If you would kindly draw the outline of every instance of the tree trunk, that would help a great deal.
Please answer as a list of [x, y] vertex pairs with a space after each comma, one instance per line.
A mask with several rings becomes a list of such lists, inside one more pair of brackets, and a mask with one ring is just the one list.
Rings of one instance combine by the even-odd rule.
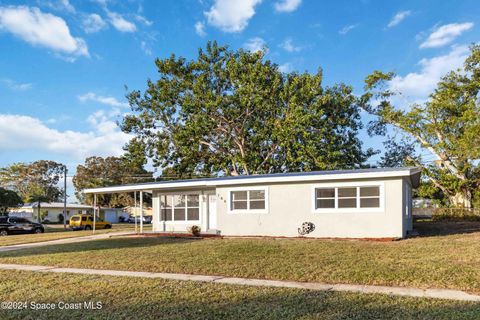
[[470, 190], [466, 189], [458, 192], [454, 195], [449, 197], [449, 199], [452, 205], [456, 207], [467, 208], [471, 208], [472, 206], [472, 195]]

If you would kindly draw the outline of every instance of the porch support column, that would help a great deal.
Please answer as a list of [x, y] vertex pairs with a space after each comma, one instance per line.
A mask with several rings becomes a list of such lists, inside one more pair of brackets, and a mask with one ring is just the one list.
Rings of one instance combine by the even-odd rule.
[[135, 190], [134, 192], [134, 209], [133, 211], [134, 213], [135, 229], [135, 233], [138, 233], [137, 224], [137, 194]]
[[95, 233], [96, 223], [96, 218], [97, 202], [97, 194], [94, 194], [94, 202], [93, 219], [93, 225], [92, 229], [93, 233]]
[[141, 214], [140, 221], [140, 233], [143, 233], [143, 191], [140, 191], [140, 216]]
[[205, 203], [206, 204], [202, 205], [202, 209], [205, 209], [205, 213], [204, 211], [203, 216], [205, 219], [205, 232], [208, 232], [208, 230], [210, 227], [210, 222], [209, 209], [210, 211], [209, 205], [210, 207], [209, 198], [209, 194], [202, 191], [203, 196], [202, 197], [202, 198]]

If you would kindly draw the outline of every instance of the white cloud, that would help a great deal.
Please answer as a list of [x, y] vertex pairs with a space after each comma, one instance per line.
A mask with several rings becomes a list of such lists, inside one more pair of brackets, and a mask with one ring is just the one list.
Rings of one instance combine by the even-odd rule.
[[8, 78], [2, 78], [4, 79], [0, 79], [0, 83], [1, 82], [4, 84], [9, 88], [13, 90], [20, 91], [24, 91], [30, 89], [32, 85], [31, 83], [20, 83]]
[[274, 6], [276, 11], [279, 12], [292, 12], [296, 10], [300, 5], [302, 1], [303, 0], [282, 0], [280, 1], [275, 3]]
[[436, 30], [432, 32], [429, 36], [420, 46], [420, 48], [433, 48], [440, 47], [446, 45], [450, 43], [464, 32], [474, 27], [474, 23], [468, 22], [466, 23], [455, 23], [439, 26]]
[[107, 24], [106, 23], [99, 14], [89, 14], [83, 18], [82, 24], [85, 32], [88, 33], [94, 33], [99, 31], [105, 28]]
[[302, 50], [303, 48], [299, 46], [295, 46], [293, 43], [291, 38], [288, 38], [284, 40], [284, 41], [280, 46], [285, 50], [288, 52], [298, 52]]
[[353, 29], [359, 26], [357, 25], [359, 24], [352, 24], [354, 25], [350, 25], [344, 26], [340, 31], [339, 29], [339, 34], [344, 35], [351, 31]]
[[142, 23], [147, 26], [149, 26], [153, 25], [153, 22], [147, 19], [144, 16], [137, 14], [136, 13], [135, 18], [136, 20]]
[[279, 65], [279, 71], [283, 73], [287, 73], [292, 71], [292, 67], [291, 63], [285, 63], [281, 65]]
[[263, 50], [264, 48], [267, 49], [266, 43], [262, 38], [258, 37], [255, 37], [250, 39], [242, 46], [247, 50], [248, 50], [252, 52], [255, 52]]
[[344, 27], [337, 32], [341, 34], [342, 35], [344, 35], [348, 33], [357, 27], [358, 27], [358, 24], [351, 24], [349, 25]]
[[387, 26], [389, 28], [393, 27], [397, 25], [401, 22], [406, 18], [411, 15], [411, 11], [409, 10], [405, 11], [403, 11], [397, 12], [393, 18], [390, 21]]
[[0, 149], [3, 151], [13, 151], [22, 150], [42, 152], [58, 154], [73, 158], [77, 161], [82, 161], [88, 156], [118, 156], [123, 154], [122, 147], [129, 141], [130, 136], [120, 131], [113, 120], [112, 120], [104, 113], [94, 115], [89, 121], [92, 126], [91, 130], [87, 132], [83, 132], [68, 130], [62, 131], [48, 127], [45, 123], [38, 119], [29, 116], [21, 115], [0, 114]]
[[204, 37], [206, 34], [205, 30], [205, 26], [203, 22], [197, 21], [194, 26], [195, 27], [195, 31], [199, 36]]
[[114, 28], [121, 32], [135, 32], [137, 29], [135, 24], [127, 20], [121, 15], [120, 14], [115, 12], [107, 11], [107, 14], [110, 20], [110, 22]]
[[98, 95], [92, 92], [88, 92], [86, 93], [77, 97], [79, 101], [84, 102], [91, 101], [107, 105], [114, 107], [128, 107], [128, 103], [119, 101], [115, 98], [110, 96], [104, 96]]
[[70, 34], [70, 30], [65, 21], [61, 18], [52, 14], [42, 12], [36, 7], [31, 8], [26, 6], [10, 6], [6, 7], [0, 7], [0, 28], [9, 32], [29, 43], [33, 45], [45, 47], [53, 50], [58, 53], [66, 54], [74, 57], [81, 56], [89, 56], [88, 49], [86, 43], [83, 39], [74, 37]]
[[428, 99], [428, 95], [432, 93], [441, 77], [445, 75], [450, 71], [460, 67], [469, 54], [469, 50], [467, 46], [454, 46], [448, 54], [427, 59], [422, 59], [419, 63], [421, 69], [417, 72], [413, 72], [408, 74], [403, 77], [398, 75], [393, 78], [389, 85], [391, 90], [401, 92], [404, 98], [409, 102], [422, 102]]
[[61, 5], [66, 11], [71, 13], [75, 13], [76, 11], [74, 6], [70, 4], [69, 0], [61, 0], [59, 1]]
[[141, 41], [141, 46], [142, 52], [143, 50], [145, 54], [150, 56], [151, 54], [152, 56], [152, 51], [151, 49], [146, 42], [147, 41]]
[[204, 13], [209, 24], [218, 28], [225, 32], [240, 32], [247, 26], [249, 21], [255, 15], [255, 7], [263, 0], [215, 0], [215, 2], [208, 12]]
[[39, 4], [43, 6], [43, 5], [57, 11], [63, 11], [69, 13], [75, 13], [76, 11], [75, 7], [68, 1], [70, 0], [59, 0], [45, 1], [41, 0], [43, 1], [38, 1]]

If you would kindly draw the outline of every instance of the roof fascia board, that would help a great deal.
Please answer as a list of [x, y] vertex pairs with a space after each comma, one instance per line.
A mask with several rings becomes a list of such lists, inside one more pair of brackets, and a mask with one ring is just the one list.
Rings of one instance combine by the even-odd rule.
[[173, 181], [170, 183], [168, 182], [139, 185], [118, 186], [86, 189], [83, 192], [88, 194], [93, 193], [108, 193], [123, 192], [146, 191], [166, 189], [190, 187], [210, 187], [234, 185], [260, 184], [271, 183], [300, 182], [331, 180], [347, 180], [351, 179], [355, 180], [359, 179], [400, 177], [411, 176], [419, 171], [415, 169], [406, 169], [393, 171], [349, 173], [335, 174], [326, 174], [295, 176], [286, 176], [264, 177], [254, 178], [250, 177], [242, 179], [210, 180], [191, 181], [177, 182]]

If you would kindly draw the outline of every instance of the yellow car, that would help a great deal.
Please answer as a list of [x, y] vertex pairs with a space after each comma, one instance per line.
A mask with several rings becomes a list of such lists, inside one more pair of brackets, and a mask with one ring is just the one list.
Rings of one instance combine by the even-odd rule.
[[[79, 214], [71, 217], [69, 221], [69, 226], [74, 230], [92, 230], [93, 226], [93, 215], [87, 214]], [[97, 218], [95, 224], [95, 229], [111, 229], [113, 226], [109, 223]]]

